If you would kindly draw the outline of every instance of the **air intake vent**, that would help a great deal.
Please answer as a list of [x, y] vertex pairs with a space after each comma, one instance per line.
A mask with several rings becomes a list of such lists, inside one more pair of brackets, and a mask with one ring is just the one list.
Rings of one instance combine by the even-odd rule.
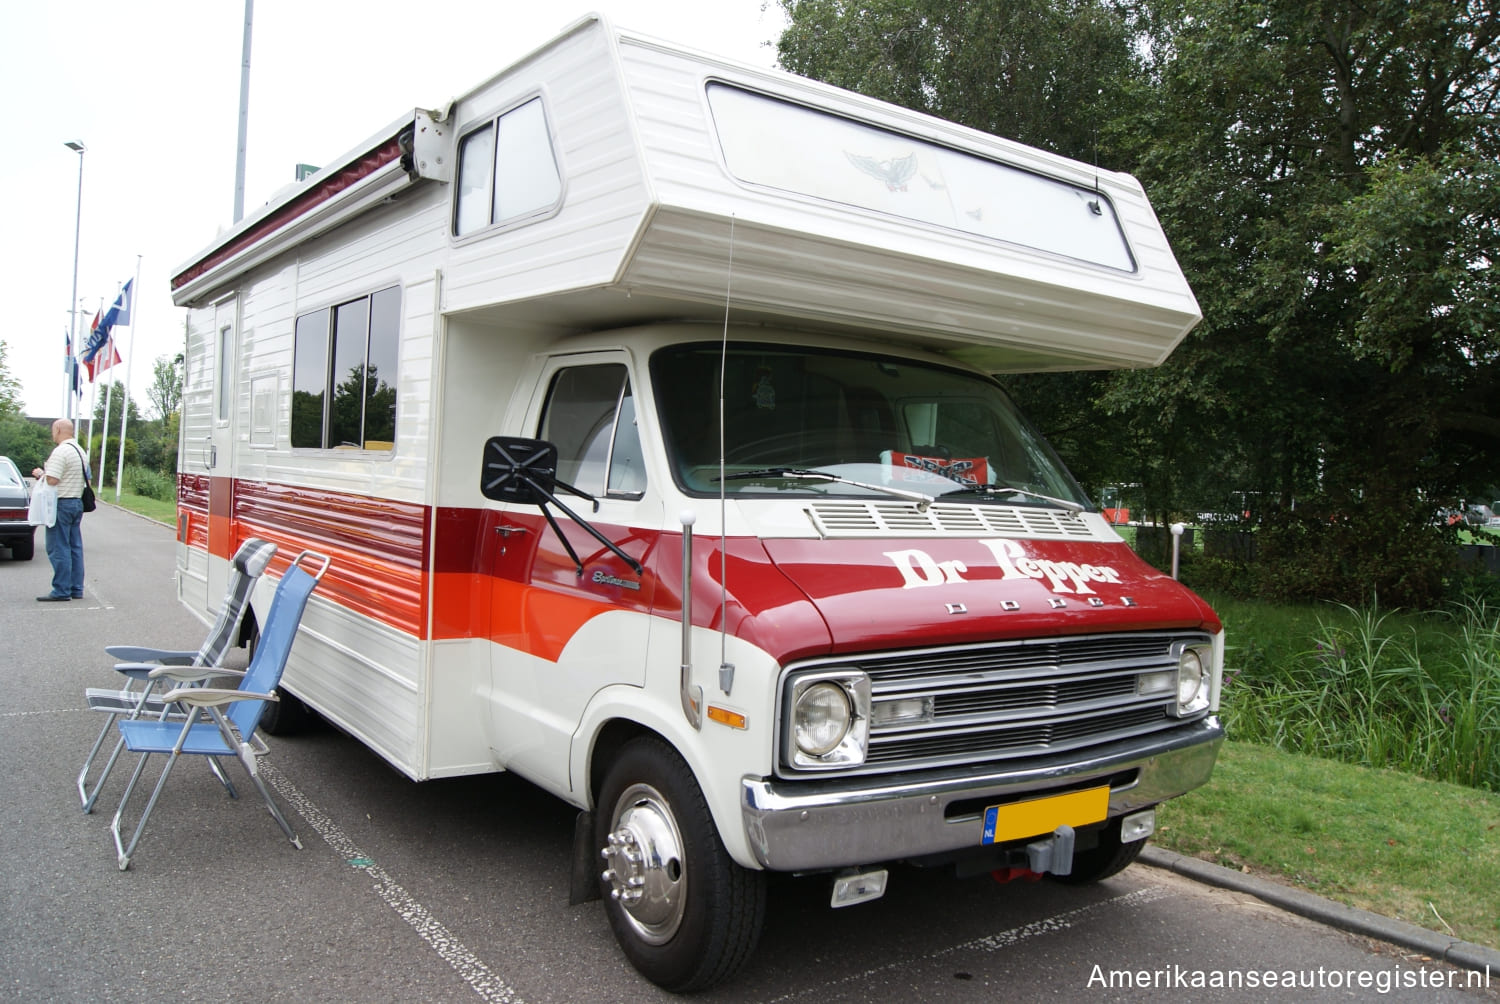
[[848, 500], [830, 500], [810, 504], [806, 509], [817, 531], [825, 538], [892, 537], [957, 537], [990, 536], [1044, 539], [1095, 539], [1093, 528], [1077, 513], [1048, 508], [934, 503], [923, 512], [914, 504], [898, 502], [871, 502]]

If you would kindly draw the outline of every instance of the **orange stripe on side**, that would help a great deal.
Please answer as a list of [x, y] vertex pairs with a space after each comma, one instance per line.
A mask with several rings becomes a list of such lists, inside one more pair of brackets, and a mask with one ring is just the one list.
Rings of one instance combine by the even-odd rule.
[[492, 580], [491, 623], [490, 638], [496, 643], [554, 662], [558, 661], [565, 646], [583, 625], [593, 618], [619, 607], [608, 603], [497, 578]]

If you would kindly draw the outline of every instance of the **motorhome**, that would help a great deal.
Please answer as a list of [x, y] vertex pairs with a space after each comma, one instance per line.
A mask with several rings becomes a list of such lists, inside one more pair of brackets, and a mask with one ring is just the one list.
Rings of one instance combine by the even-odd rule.
[[[897, 863], [1092, 883], [1128, 866], [1154, 828], [1154, 806], [1208, 781], [1220, 743], [1221, 622], [1198, 596], [1140, 561], [994, 379], [1004, 372], [1156, 366], [1200, 319], [1199, 308], [1137, 180], [792, 75], [688, 51], [588, 17], [456, 100], [408, 112], [220, 236], [173, 275], [174, 302], [189, 309], [178, 502], [178, 590], [188, 608], [209, 617], [237, 545], [250, 536], [334, 556], [285, 674], [275, 728], [289, 731], [310, 708], [415, 781], [510, 770], [577, 808], [573, 899], [601, 899], [624, 954], [649, 980], [678, 991], [727, 979], [750, 955], [763, 924], [768, 871], [826, 881], [833, 908], [878, 898]], [[276, 582], [272, 567], [245, 623], [251, 640]]]

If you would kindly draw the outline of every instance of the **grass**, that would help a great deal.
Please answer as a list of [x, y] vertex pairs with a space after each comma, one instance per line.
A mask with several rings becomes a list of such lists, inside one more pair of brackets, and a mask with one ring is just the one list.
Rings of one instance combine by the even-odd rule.
[[112, 485], [99, 490], [97, 494], [98, 500], [103, 503], [114, 504], [169, 526], [175, 526], [177, 517], [176, 505], [175, 501], [166, 501], [122, 491], [118, 503], [115, 499], [115, 490]]
[[1343, 607], [1289, 607], [1224, 601], [1217, 604], [1229, 639], [1222, 710], [1230, 737], [1375, 768], [1392, 767], [1433, 779], [1500, 791], [1500, 610], [1477, 597], [1444, 613], [1404, 614]]
[[[1214, 598], [1230, 639], [1224, 713], [1230, 734], [1210, 784], [1160, 807], [1156, 843], [1168, 849], [1306, 889], [1333, 900], [1500, 950], [1500, 793], [1412, 774], [1416, 759], [1430, 759], [1435, 768], [1462, 775], [1462, 743], [1454, 708], [1462, 705], [1500, 715], [1500, 629], [1493, 608], [1473, 607], [1448, 615], [1369, 612], [1339, 607], [1296, 607]], [[126, 493], [119, 505], [169, 525], [176, 524], [175, 504]], [[1389, 734], [1402, 702], [1421, 713], [1416, 742], [1393, 742]], [[1474, 717], [1476, 740], [1500, 741], [1500, 719]], [[1347, 711], [1361, 715], [1362, 729], [1329, 730]], [[1373, 768], [1368, 761], [1394, 761], [1408, 769]], [[1307, 743], [1306, 754], [1274, 747]], [[1329, 759], [1335, 751], [1355, 762]], [[112, 487], [100, 496], [113, 503]], [[1398, 688], [1409, 696], [1395, 702]]]
[[1232, 740], [1225, 744], [1211, 783], [1159, 808], [1155, 843], [1168, 849], [1307, 889], [1326, 898], [1494, 948], [1500, 945], [1500, 795], [1390, 770], [1375, 770]]

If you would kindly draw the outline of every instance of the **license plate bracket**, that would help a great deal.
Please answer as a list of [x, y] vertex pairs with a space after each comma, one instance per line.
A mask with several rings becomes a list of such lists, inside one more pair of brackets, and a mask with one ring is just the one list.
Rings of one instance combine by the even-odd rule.
[[989, 807], [984, 812], [981, 845], [989, 845], [1048, 834], [1064, 824], [1076, 828], [1104, 821], [1108, 816], [1109, 786], [1104, 786]]

